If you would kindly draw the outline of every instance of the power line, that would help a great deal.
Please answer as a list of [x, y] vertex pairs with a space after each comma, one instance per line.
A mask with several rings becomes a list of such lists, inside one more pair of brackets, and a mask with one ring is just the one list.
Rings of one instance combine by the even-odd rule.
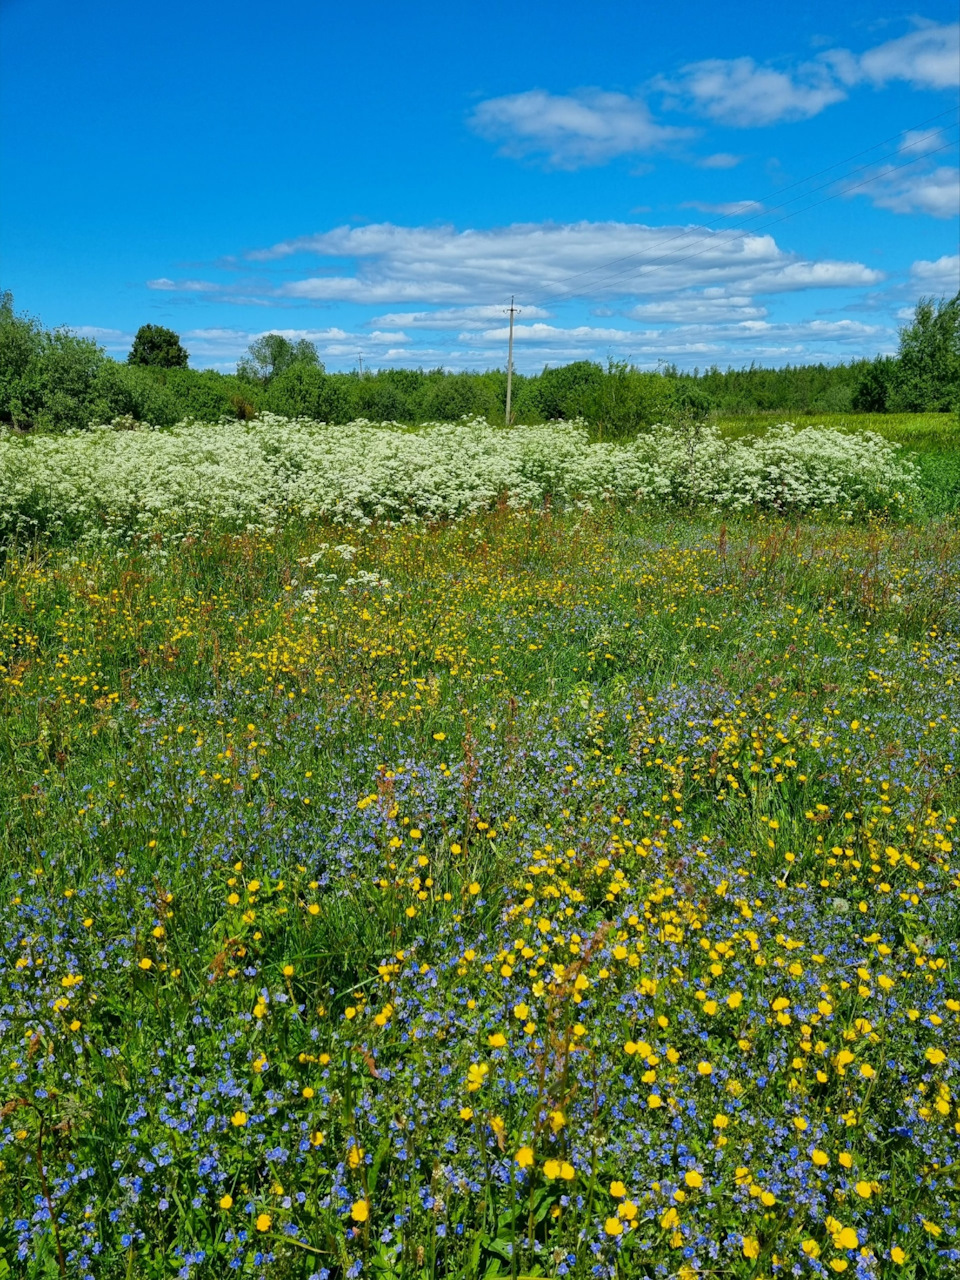
[[[888, 177], [892, 174], [908, 168], [941, 151], [953, 149], [954, 142], [950, 142], [927, 152], [901, 165], [887, 167], [883, 172], [875, 174], [809, 204], [770, 220], [753, 230], [762, 231], [861, 187]], [[617, 272], [607, 279], [599, 283], [606, 287], [618, 278], [647, 270], [651, 266], [664, 260], [667, 255], [660, 256], [622, 272]], [[691, 254], [670, 258], [671, 266], [703, 255], [709, 249], [703, 249]], [[591, 296], [592, 290], [588, 289], [578, 292], [572, 292], [557, 301], [568, 301], [575, 298]], [[692, 244], [702, 243], [708, 240], [713, 241], [713, 236], [701, 236], [687, 243]]]
[[[766, 207], [751, 215], [743, 217], [733, 213], [725, 215], [714, 224], [708, 223], [704, 225], [715, 231], [719, 222], [737, 219], [737, 226], [741, 227], [786, 206], [826, 188], [836, 182], [843, 182], [852, 175], [879, 162], [875, 160], [863, 165], [857, 166], [846, 174], [797, 195], [775, 205]], [[587, 275], [593, 275], [599, 272], [607, 272], [609, 268], [638, 257], [644, 257], [651, 249], [655, 249], [682, 239], [687, 235], [687, 231], [680, 231], [668, 237], [663, 238], [642, 249], [587, 269], [564, 279], [574, 279]], [[883, 173], [877, 174], [865, 180], [866, 182], [873, 181], [922, 161], [932, 154], [951, 149], [955, 143], [951, 142], [914, 157], [902, 165], [889, 168]], [[589, 291], [565, 291], [559, 295], [554, 294], [541, 296], [533, 305], [554, 301], [564, 301], [570, 298], [586, 296]], [[807, 182], [848, 162], [849, 159], [857, 158], [867, 152], [860, 152], [846, 160], [838, 162], [791, 185], [796, 186]], [[761, 230], [805, 210], [796, 210], [773, 220], [754, 230]], [[662, 260], [669, 255], [661, 255], [642, 264], [640, 268]], [[707, 239], [713, 240], [713, 236], [700, 236], [695, 240], [686, 243], [697, 243]], [[852, 190], [866, 183], [858, 183], [844, 189]], [[812, 208], [826, 201], [818, 201], [805, 207]], [[831, 199], [845, 192], [840, 191], [825, 199]], [[616, 278], [623, 273], [615, 272], [611, 278]], [[867, 150], [875, 150], [885, 142]], [[547, 289], [553, 289], [556, 285], [547, 285]], [[554, 283], [560, 285], [562, 280]], [[940, 116], [950, 113], [944, 112]]]

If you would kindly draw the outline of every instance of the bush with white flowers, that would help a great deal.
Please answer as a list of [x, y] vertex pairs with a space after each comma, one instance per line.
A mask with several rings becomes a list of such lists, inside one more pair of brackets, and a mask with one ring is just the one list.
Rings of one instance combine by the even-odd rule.
[[185, 422], [170, 430], [101, 428], [58, 436], [0, 437], [0, 532], [64, 537], [129, 535], [138, 531], [275, 525], [297, 515], [325, 517], [348, 524], [453, 519], [503, 503], [522, 508], [602, 501], [797, 511], [831, 508], [843, 514], [903, 508], [917, 496], [916, 470], [894, 445], [871, 433], [847, 434], [825, 428], [780, 426], [757, 438], [727, 441], [713, 428], [672, 429], [660, 426], [626, 444], [590, 443], [583, 424], [564, 422], [504, 429], [476, 420], [429, 425], [413, 432], [394, 423], [333, 425], [266, 415], [252, 422], [224, 421], [217, 426]]

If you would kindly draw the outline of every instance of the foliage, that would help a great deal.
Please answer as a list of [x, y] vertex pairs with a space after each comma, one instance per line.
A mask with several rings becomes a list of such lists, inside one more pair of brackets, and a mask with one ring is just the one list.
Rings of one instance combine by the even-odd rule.
[[238, 363], [238, 375], [245, 379], [266, 382], [299, 364], [323, 370], [315, 346], [306, 339], [298, 339], [294, 343], [279, 333], [269, 333], [258, 338], [250, 345], [247, 356]]
[[[130, 547], [11, 549], [0, 571], [0, 981], [0, 1272], [25, 1277], [438, 1280], [565, 1276], [569, 1280], [758, 1280], [762, 1276], [947, 1279], [960, 1261], [960, 956], [957, 745], [960, 728], [960, 544], [956, 527], [607, 508], [531, 514], [500, 508], [442, 526], [352, 529], [298, 516], [276, 530], [144, 538]], [[169, 436], [126, 432], [122, 438], [157, 447]], [[81, 438], [108, 451], [119, 437], [100, 432]]]
[[901, 328], [897, 367], [891, 386], [888, 408], [895, 412], [928, 410], [960, 413], [960, 291], [951, 300], [922, 298], [917, 303], [913, 323]]
[[5, 293], [0, 298], [0, 417], [19, 427], [35, 426], [60, 430], [86, 426], [94, 409], [97, 379], [105, 360], [104, 352], [91, 340], [78, 337], [65, 329], [46, 331], [32, 318], [14, 313], [12, 295]]
[[180, 342], [179, 335], [170, 329], [158, 325], [146, 324], [139, 327], [127, 359], [128, 364], [161, 368], [186, 368], [190, 356]]
[[416, 431], [361, 422], [334, 427], [264, 414], [253, 423], [223, 422], [216, 428], [187, 422], [168, 432], [99, 430], [60, 437], [0, 440], [0, 533], [48, 532], [62, 538], [116, 536], [157, 528], [197, 531], [211, 524], [233, 529], [283, 522], [295, 515], [320, 515], [358, 524], [456, 518], [505, 503], [515, 508], [611, 502], [796, 511], [830, 508], [843, 515], [904, 510], [917, 498], [915, 467], [879, 436], [784, 426], [755, 438], [726, 442], [715, 428], [696, 425], [681, 429], [657, 428], [626, 444], [590, 443], [584, 427], [566, 423], [498, 430], [481, 421], [436, 425]]

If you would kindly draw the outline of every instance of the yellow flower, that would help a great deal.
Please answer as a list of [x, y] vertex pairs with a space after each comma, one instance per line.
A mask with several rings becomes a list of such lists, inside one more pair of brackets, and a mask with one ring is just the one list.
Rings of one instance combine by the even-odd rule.
[[272, 1223], [272, 1219], [270, 1215], [266, 1213], [261, 1213], [256, 1220], [256, 1229], [261, 1232], [265, 1232], [269, 1230]]
[[367, 1222], [369, 1215], [369, 1202], [365, 1199], [361, 1199], [354, 1203], [351, 1208], [351, 1216], [353, 1220], [359, 1223]]
[[459, 1113], [461, 1120], [468, 1121], [472, 1119], [474, 1114], [473, 1109], [467, 1106], [465, 1106], [460, 1109]]
[[433, 740], [440, 742], [444, 741], [446, 737], [446, 734], [442, 732], [437, 732], [433, 734]]
[[648, 1108], [655, 1109], [660, 1107], [663, 1105], [662, 1098], [656, 1094], [650, 1094], [647, 1099]]
[[684, 1178], [686, 1185], [692, 1189], [698, 1189], [702, 1187], [703, 1183], [703, 1177], [698, 1171], [687, 1171]]
[[532, 1166], [534, 1162], [534, 1154], [532, 1148], [528, 1146], [523, 1146], [517, 1152], [515, 1158], [518, 1165], [522, 1170]]
[[631, 1201], [627, 1200], [618, 1207], [618, 1215], [625, 1220], [632, 1223], [637, 1216], [638, 1206]]
[[563, 1112], [559, 1110], [554, 1110], [549, 1114], [550, 1125], [553, 1132], [558, 1133], [564, 1126], [566, 1122]]
[[816, 1240], [811, 1237], [802, 1242], [801, 1247], [803, 1253], [812, 1258], [817, 1258], [821, 1251], [820, 1246]]
[[231, 1116], [231, 1122], [234, 1126], [239, 1127], [245, 1126], [247, 1124], [248, 1116], [243, 1110], [238, 1110]]
[[562, 1162], [560, 1168], [560, 1177], [565, 1180], [570, 1181], [574, 1180], [575, 1176], [575, 1168], [568, 1162]]
[[834, 1247], [838, 1249], [854, 1249], [858, 1247], [859, 1242], [857, 1234], [853, 1227], [843, 1227], [833, 1235], [833, 1241]]
[[936, 1067], [945, 1061], [946, 1055], [944, 1051], [938, 1048], [928, 1047], [925, 1053], [926, 1060]]
[[906, 1255], [903, 1249], [898, 1246], [896, 1246], [891, 1249], [890, 1255], [891, 1259], [895, 1264], [900, 1265], [906, 1260]]
[[474, 881], [469, 886], [469, 893], [475, 896], [480, 893], [481, 887], [478, 882]]
[[847, 1260], [843, 1259], [832, 1259], [830, 1263], [831, 1268], [837, 1272], [842, 1272], [846, 1270], [848, 1266]]
[[513, 1007], [513, 1013], [516, 1018], [521, 1021], [525, 1021], [529, 1015], [529, 1007], [523, 1003], [519, 1003]]
[[494, 1048], [500, 1048], [505, 1046], [506, 1040], [504, 1036], [500, 1033], [495, 1033], [488, 1036], [488, 1044]]
[[702, 1061], [697, 1065], [697, 1070], [700, 1075], [709, 1076], [713, 1070], [712, 1065], [708, 1062]]
[[139, 962], [140, 969], [145, 971], [151, 969], [153, 962], [149, 957], [144, 957]]
[[489, 1071], [489, 1065], [481, 1063], [479, 1064], [472, 1064], [468, 1067], [467, 1080], [467, 1089], [472, 1092], [477, 1091], [481, 1088]]
[[726, 1115], [719, 1113], [714, 1118], [713, 1123], [713, 1127], [721, 1130], [727, 1128], [730, 1122], [729, 1119]]
[[618, 1236], [622, 1233], [623, 1228], [620, 1220], [616, 1217], [608, 1217], [605, 1222], [605, 1230], [606, 1234], [613, 1237]]
[[811, 1155], [812, 1162], [818, 1166], [823, 1167], [829, 1164], [829, 1157], [826, 1152], [819, 1149], [814, 1149]]
[[228, 1194], [224, 1194], [219, 1201], [219, 1207], [224, 1210], [229, 1210], [233, 1204], [233, 1198]]
[[560, 1162], [555, 1159], [549, 1159], [544, 1163], [543, 1170], [544, 1174], [547, 1179], [554, 1179], [560, 1176], [561, 1166]]
[[311, 1099], [316, 1094], [313, 1088], [309, 1086], [305, 1086], [302, 1091], [302, 1096], [306, 1099]]
[[756, 1258], [759, 1254], [760, 1249], [759, 1242], [756, 1238], [750, 1237], [744, 1237], [742, 1248], [743, 1253], [746, 1258], [751, 1259]]
[[740, 1007], [743, 1000], [743, 994], [738, 991], [730, 994], [727, 998], [726, 1003], [731, 1010], [735, 1010]]
[[856, 1183], [855, 1189], [860, 1198], [869, 1199], [872, 1193], [872, 1186], [869, 1182], [861, 1180]]
[[626, 1196], [626, 1189], [625, 1184], [621, 1181], [616, 1180], [611, 1182], [609, 1190], [611, 1195], [616, 1198], [622, 1198]]
[[347, 1153], [347, 1161], [350, 1168], [355, 1170], [362, 1163], [365, 1152], [363, 1148], [353, 1143]]
[[660, 1219], [661, 1228], [665, 1230], [673, 1230], [679, 1223], [679, 1216], [675, 1208], [670, 1207]]
[[282, 971], [284, 976], [288, 977], [292, 976], [294, 972], [294, 967], [289, 964], [284, 966]]
[[850, 1152], [842, 1152], [838, 1158], [840, 1163], [843, 1167], [848, 1169], [852, 1167], [853, 1160]]

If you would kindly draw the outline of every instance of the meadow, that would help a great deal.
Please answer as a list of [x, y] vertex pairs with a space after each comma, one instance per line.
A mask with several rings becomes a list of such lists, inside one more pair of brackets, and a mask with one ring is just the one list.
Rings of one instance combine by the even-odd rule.
[[270, 419], [205, 433], [119, 431], [0, 443], [0, 511], [5, 539], [0, 586], [0, 1062], [0, 1276], [432, 1280], [538, 1276], [766, 1280], [778, 1276], [935, 1280], [960, 1275], [960, 874], [955, 847], [960, 791], [960, 529], [928, 507], [916, 465], [881, 438], [786, 430], [737, 445], [712, 432], [656, 435], [636, 446], [588, 445], [580, 427], [369, 429], [336, 433]]

